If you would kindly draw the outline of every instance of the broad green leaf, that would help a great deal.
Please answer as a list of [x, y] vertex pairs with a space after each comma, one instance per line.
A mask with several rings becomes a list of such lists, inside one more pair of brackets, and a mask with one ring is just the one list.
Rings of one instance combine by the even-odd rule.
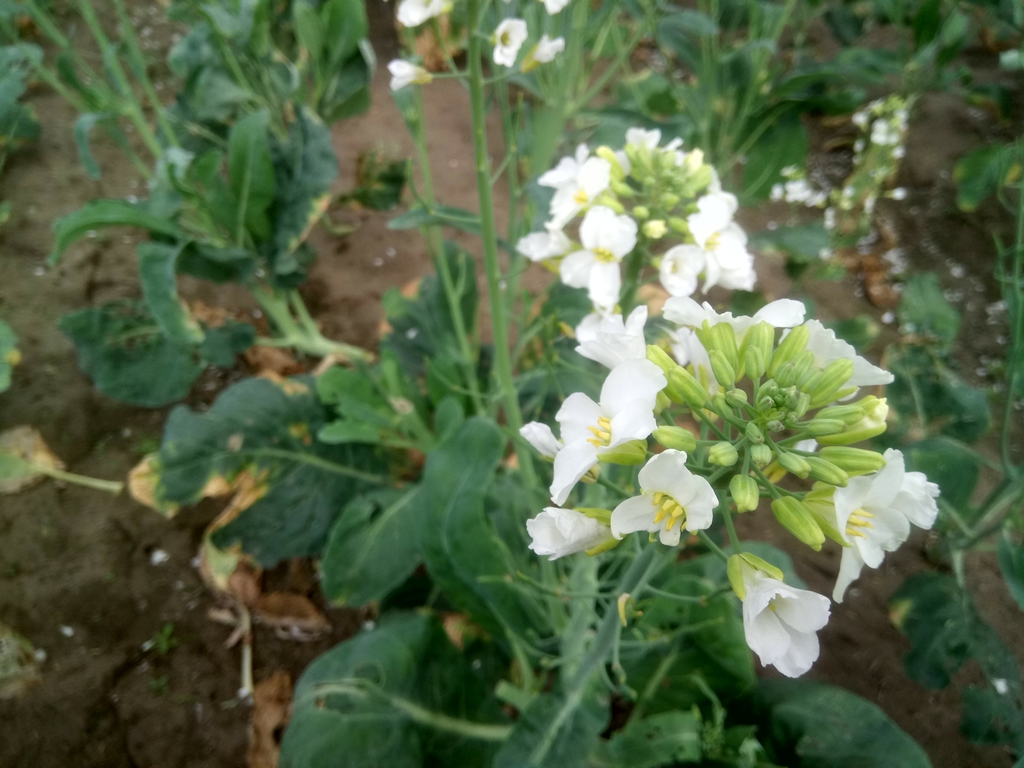
[[845, 690], [818, 683], [790, 680], [762, 680], [758, 687], [758, 695], [766, 710], [765, 727], [758, 731], [760, 740], [774, 751], [773, 762], [794, 768], [932, 768], [925, 751], [894, 723], [875, 705]]
[[80, 161], [90, 178], [98, 180], [101, 176], [101, 170], [92, 154], [89, 141], [89, 135], [95, 126], [105, 121], [110, 121], [116, 116], [109, 112], [99, 113], [91, 112], [82, 114], [76, 119], [74, 126], [74, 135]]
[[[561, 694], [541, 693], [535, 697], [527, 710], [521, 714], [510, 736], [499, 752], [494, 764], [494, 768], [546, 768], [551, 765], [560, 768], [582, 768], [587, 765], [587, 757], [595, 747], [608, 719], [607, 702], [595, 694], [586, 695], [572, 707]], [[553, 722], [561, 722], [555, 734], [552, 742], [548, 743], [544, 739]]]
[[954, 507], [962, 516], [966, 517], [972, 495], [979, 478], [980, 466], [975, 454], [966, 446], [946, 438], [934, 438], [912, 443], [901, 448], [908, 470], [924, 472], [931, 481], [937, 483], [941, 490], [942, 499]]
[[[292, 716], [282, 742], [280, 768], [333, 768], [343, 763], [348, 768], [419, 768], [425, 765], [448, 765], [469, 768], [491, 766], [496, 747], [508, 728], [490, 691], [494, 680], [484, 676], [494, 668], [489, 649], [476, 642], [459, 654], [435, 618], [424, 614], [386, 614], [378, 627], [364, 631], [320, 656], [308, 667], [295, 688]], [[477, 732], [477, 737], [454, 734], [451, 729], [433, 728], [426, 724], [433, 715], [451, 718]]]
[[54, 223], [55, 239], [54, 249], [49, 258], [49, 263], [55, 263], [66, 248], [89, 232], [111, 226], [128, 226], [140, 228], [150, 232], [176, 238], [184, 238], [185, 234], [171, 221], [166, 218], [149, 213], [144, 207], [124, 200], [97, 200], [89, 203], [80, 210], [60, 218]]
[[315, 7], [305, 0], [301, 0], [292, 5], [293, 21], [296, 35], [299, 45], [306, 49], [310, 57], [314, 62], [319, 61], [322, 55], [324, 46], [324, 37], [320, 17]]
[[[962, 716], [961, 731], [971, 742], [983, 744], [1010, 744], [1015, 754], [1020, 754], [1024, 747], [1024, 718], [1022, 718], [1018, 699], [1005, 687], [1001, 690], [991, 686], [984, 687], [968, 686], [962, 689]], [[1002, 681], [1004, 687], [1007, 681]]]
[[637, 720], [632, 718], [623, 729], [613, 734], [610, 740], [600, 743], [597, 758], [589, 763], [597, 768], [658, 768], [662, 766], [673, 766], [679, 763], [696, 763], [702, 760], [702, 723], [698, 713], [693, 712], [667, 711]]
[[20, 361], [21, 355], [17, 347], [18, 337], [8, 324], [0, 319], [0, 393], [10, 388], [13, 368]]
[[275, 187], [274, 170], [268, 141], [269, 113], [265, 108], [245, 116], [233, 126], [228, 138], [228, 167], [231, 189], [237, 204], [237, 214], [239, 221], [236, 225], [235, 232], [240, 231], [243, 225], [247, 226], [260, 241], [268, 236], [269, 223], [266, 219], [266, 212], [273, 200]]
[[756, 248], [772, 250], [786, 254], [798, 263], [807, 264], [814, 263], [821, 260], [823, 251], [831, 247], [831, 237], [821, 221], [816, 221], [809, 224], [781, 227], [773, 231], [756, 232], [751, 235], [751, 244]]
[[209, 482], [219, 478], [232, 485], [243, 474], [251, 480], [251, 502], [240, 514], [213, 534], [214, 544], [223, 550], [236, 543], [265, 567], [289, 558], [320, 555], [329, 531], [346, 503], [365, 489], [387, 484], [383, 463], [365, 446], [331, 446], [318, 441], [315, 436], [331, 415], [316, 398], [311, 378], [302, 377], [277, 383], [264, 379], [248, 379], [225, 390], [207, 412], [196, 413], [181, 405], [173, 410], [167, 421], [159, 456], [161, 471], [157, 496], [180, 505], [198, 502]]
[[174, 342], [186, 344], [200, 344], [204, 338], [204, 333], [198, 322], [192, 317], [187, 307], [178, 295], [176, 279], [176, 263], [184, 245], [173, 245], [160, 242], [150, 241], [138, 244], [139, 269], [143, 292], [148, 309], [166, 336]]
[[331, 530], [321, 561], [322, 587], [326, 596], [334, 603], [340, 605], [361, 605], [383, 599], [409, 577], [421, 562], [416, 518], [421, 512], [418, 486], [402, 491], [392, 489], [365, 495], [349, 503], [338, 521]]
[[943, 352], [948, 352], [958, 333], [960, 321], [960, 314], [945, 298], [937, 277], [934, 273], [923, 273], [915, 275], [908, 280], [901, 295], [898, 311], [901, 333], [915, 335], [935, 339]]
[[253, 275], [258, 267], [257, 254], [243, 248], [219, 247], [204, 243], [193, 242], [186, 247], [180, 255], [177, 262], [177, 269], [180, 273], [217, 283], [234, 282], [245, 282]]
[[1014, 144], [998, 144], [974, 150], [958, 160], [953, 170], [953, 179], [957, 184], [957, 203], [961, 210], [970, 212], [976, 210], [983, 200], [1000, 187], [1019, 179], [1021, 175], [1021, 159], [1018, 147]]
[[224, 368], [232, 368], [235, 364], [237, 355], [244, 352], [256, 342], [255, 328], [247, 323], [242, 323], [229, 320], [218, 326], [205, 328], [205, 338], [199, 348], [200, 356], [212, 365]]
[[1015, 544], [1005, 531], [998, 541], [998, 562], [1008, 589], [1019, 607], [1024, 611], [1024, 545]]
[[447, 597], [497, 638], [504, 637], [506, 627], [522, 633], [529, 627], [545, 628], [541, 618], [531, 615], [512, 584], [506, 583], [510, 559], [502, 539], [496, 534], [485, 511], [484, 498], [506, 446], [504, 435], [494, 422], [476, 416], [468, 420], [447, 442], [430, 453], [423, 476], [419, 532], [424, 561], [431, 576]]
[[805, 167], [808, 150], [808, 139], [806, 130], [798, 112], [792, 110], [775, 119], [774, 123], [750, 148], [743, 175], [743, 186], [744, 194], [753, 198], [766, 198], [774, 184], [782, 181], [781, 171], [788, 166]]
[[289, 286], [296, 284], [304, 278], [304, 270], [295, 256], [296, 251], [322, 216], [331, 200], [330, 189], [339, 172], [329, 130], [317, 116], [305, 108], [299, 108], [297, 118], [289, 127], [287, 143], [281, 144], [275, 149], [275, 200], [271, 212], [273, 223], [275, 253], [271, 262], [277, 282]]
[[382, 153], [375, 150], [360, 155], [357, 170], [357, 178], [359, 185], [340, 199], [347, 201], [353, 201], [372, 210], [383, 211], [391, 210], [399, 204], [405, 184], [408, 165], [406, 159], [392, 160]]
[[159, 407], [184, 398], [204, 368], [195, 345], [173, 340], [166, 335], [141, 302], [119, 301], [98, 307], [80, 310], [60, 317], [59, 327], [75, 346], [78, 353], [80, 367], [93, 381], [98, 389], [111, 398], [134, 405]]

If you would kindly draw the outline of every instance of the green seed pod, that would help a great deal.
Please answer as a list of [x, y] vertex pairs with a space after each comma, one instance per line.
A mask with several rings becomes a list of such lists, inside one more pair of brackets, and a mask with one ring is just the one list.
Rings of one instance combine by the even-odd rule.
[[598, 456], [599, 461], [606, 463], [631, 466], [645, 463], [647, 456], [647, 444], [645, 440], [633, 440], [601, 453]]
[[668, 374], [670, 384], [676, 392], [678, 392], [681, 398], [678, 402], [684, 402], [692, 408], [702, 408], [706, 405], [709, 396], [705, 389], [693, 376], [689, 371], [679, 365]]
[[806, 425], [805, 429], [810, 435], [815, 437], [842, 432], [847, 426], [843, 421], [836, 419], [821, 418], [820, 414]]
[[738, 474], [731, 479], [729, 487], [731, 495], [736, 506], [737, 512], [743, 513], [755, 510], [758, 505], [760, 497], [759, 487], [754, 479], [748, 475]]
[[779, 366], [794, 359], [797, 355], [805, 350], [810, 337], [810, 330], [805, 324], [791, 330], [779, 344], [775, 350], [767, 373], [774, 377]]
[[723, 386], [731, 386], [735, 383], [736, 377], [736, 370], [729, 362], [726, 355], [717, 349], [712, 348], [708, 353], [714, 375], [718, 382]]
[[655, 429], [653, 433], [654, 439], [665, 448], [679, 450], [690, 453], [696, 449], [697, 443], [696, 437], [688, 430], [684, 428], [675, 426], [662, 426]]
[[747, 422], [745, 429], [745, 434], [750, 443], [754, 445], [761, 445], [764, 441], [764, 436], [762, 431], [755, 422]]
[[799, 500], [790, 496], [774, 499], [771, 506], [777, 520], [793, 535], [816, 551], [820, 551], [821, 547], [825, 540], [825, 536], [813, 513]]
[[812, 399], [811, 405], [816, 408], [834, 401], [840, 390], [853, 374], [853, 361], [843, 358], [831, 361], [824, 369], [822, 378], [815, 389], [809, 392]]
[[762, 469], [771, 463], [773, 456], [772, 449], [767, 445], [762, 444], [758, 445], [754, 445], [749, 449], [752, 461], [757, 467]]
[[734, 445], [731, 443], [723, 441], [715, 444], [709, 449], [708, 462], [721, 466], [731, 466], [735, 465], [738, 459], [738, 453]]
[[807, 478], [810, 472], [810, 466], [804, 458], [796, 454], [783, 451], [778, 454], [778, 461], [780, 466], [795, 475], [801, 478]]
[[842, 446], [827, 446], [820, 449], [819, 456], [840, 468], [850, 475], [859, 475], [874, 472], [883, 468], [886, 464], [884, 457], [876, 451]]
[[804, 458], [810, 469], [809, 473], [810, 477], [835, 486], [844, 487], [848, 484], [849, 476], [847, 473], [834, 464], [825, 459], [818, 457], [804, 457]]

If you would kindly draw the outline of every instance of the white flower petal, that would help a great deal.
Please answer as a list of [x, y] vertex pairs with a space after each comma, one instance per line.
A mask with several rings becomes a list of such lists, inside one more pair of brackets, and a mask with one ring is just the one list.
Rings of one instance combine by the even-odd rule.
[[552, 500], [557, 504], [562, 505], [577, 483], [597, 462], [597, 450], [593, 445], [584, 441], [578, 441], [567, 445], [555, 456], [553, 479], [550, 490]]
[[575, 288], [589, 288], [591, 272], [597, 262], [596, 258], [592, 252], [585, 250], [570, 253], [560, 264], [560, 277], [565, 284]]
[[673, 297], [688, 297], [695, 293], [697, 288], [699, 275], [704, 270], [706, 262], [704, 251], [695, 245], [689, 244], [682, 244], [669, 249], [663, 256], [659, 271], [659, 278], [662, 285]]
[[532, 539], [529, 548], [539, 555], [549, 555], [552, 560], [589, 549], [605, 541], [611, 534], [609, 528], [577, 511], [563, 509], [556, 507], [548, 507], [533, 519], [527, 521], [526, 528]]
[[635, 309], [624, 324], [621, 315], [605, 317], [596, 314], [588, 315], [576, 330], [576, 335], [580, 345], [575, 349], [580, 355], [596, 361], [611, 369], [627, 359], [641, 359], [646, 357], [646, 342], [643, 331], [647, 316], [647, 306], [641, 305]]
[[610, 372], [603, 385], [600, 402], [602, 410], [611, 415], [618, 413], [637, 401], [652, 411], [657, 395], [667, 384], [667, 380], [659, 367], [646, 359], [632, 359], [623, 362]]
[[602, 414], [602, 408], [585, 394], [577, 392], [566, 398], [555, 417], [560, 425], [561, 437], [566, 444], [585, 440], [593, 436], [588, 427], [597, 426], [598, 419]]
[[657, 492], [668, 493], [681, 473], [690, 474], [686, 466], [687, 453], [673, 449], [668, 449], [652, 457], [639, 472], [638, 478], [640, 486], [646, 494], [652, 494]]
[[839, 574], [833, 592], [833, 600], [838, 603], [842, 603], [846, 590], [850, 584], [859, 577], [864, 565], [864, 561], [861, 557], [857, 548], [853, 547], [843, 548]]
[[653, 522], [656, 511], [650, 496], [642, 495], [624, 500], [613, 510], [610, 523], [612, 533], [617, 539], [621, 539], [628, 534], [641, 531], [652, 532], [658, 530], [659, 526]]
[[806, 633], [790, 632], [790, 644], [786, 655], [776, 660], [774, 666], [783, 674], [791, 678], [796, 678], [808, 672], [820, 655], [820, 645], [816, 633]]
[[930, 529], [934, 524], [938, 513], [938, 509], [936, 500], [940, 492], [939, 487], [934, 483], [930, 482], [922, 472], [906, 472], [899, 493], [892, 505], [899, 511], [915, 526], [925, 529]]
[[608, 448], [610, 449], [632, 440], [645, 440], [658, 425], [653, 414], [653, 405], [640, 401], [633, 401], [617, 412], [611, 419], [611, 441]]
[[588, 285], [588, 296], [595, 305], [604, 307], [615, 306], [618, 302], [621, 289], [621, 268], [617, 262], [603, 262], [595, 260], [590, 270]]
[[561, 441], [556, 438], [548, 425], [538, 422], [531, 422], [520, 428], [520, 433], [540, 455], [549, 458], [554, 458], [562, 447]]

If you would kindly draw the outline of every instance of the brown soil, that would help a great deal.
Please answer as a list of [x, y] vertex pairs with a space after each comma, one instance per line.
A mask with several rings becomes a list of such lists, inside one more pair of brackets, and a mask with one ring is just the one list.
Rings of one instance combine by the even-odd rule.
[[[216, 505], [203, 504], [168, 522], [129, 499], [49, 482], [16, 496], [0, 498], [0, 621], [20, 631], [47, 654], [43, 683], [18, 700], [0, 701], [0, 765], [21, 768], [153, 766], [242, 766], [245, 760], [249, 711], [235, 699], [239, 683], [238, 651], [223, 647], [229, 631], [205, 617], [213, 602], [191, 562]], [[95, 152], [105, 172], [101, 181], [90, 180], [79, 166], [71, 130], [74, 114], [60, 99], [40, 89], [31, 99], [42, 120], [42, 143], [13, 157], [3, 179], [3, 194], [16, 208], [0, 239], [0, 315], [20, 334], [23, 360], [0, 407], [0, 429], [34, 423], [73, 472], [121, 479], [139, 458], [158, 444], [166, 412], [126, 407], [98, 395], [77, 367], [74, 351], [55, 325], [60, 314], [117, 297], [139, 295], [132, 232], [84, 242], [69, 251], [59, 268], [44, 270], [53, 220], [93, 198], [124, 196], [139, 191], [132, 169], [100, 141]], [[900, 660], [908, 645], [888, 621], [886, 599], [907, 574], [929, 567], [920, 537], [857, 583], [822, 635], [823, 653], [811, 676], [849, 688], [877, 703], [926, 748], [938, 768], [1010, 766], [1010, 758], [999, 749], [973, 747], [959, 734], [959, 700], [955, 691], [927, 692], [906, 678]], [[320, 230], [313, 240], [321, 256], [305, 291], [328, 336], [369, 347], [378, 335], [381, 295], [430, 270], [418, 233], [387, 230], [388, 215], [362, 211], [343, 214], [357, 231], [339, 240]], [[899, 216], [910, 260], [925, 269], [940, 266], [912, 225], [929, 230], [931, 241], [984, 282], [984, 300], [991, 303], [991, 242], [971, 231], [954, 207], [948, 174], [956, 157], [979, 141], [980, 132], [963, 127], [974, 116], [952, 97], [937, 94], [920, 105], [928, 124], [915, 129], [904, 175], [912, 193]], [[475, 210], [467, 98], [457, 82], [439, 81], [430, 86], [427, 123], [438, 196], [447, 203]], [[337, 125], [334, 136], [342, 168], [339, 190], [352, 179], [358, 154], [381, 144], [407, 156], [413, 148], [389, 95], [383, 67], [374, 82], [373, 107], [367, 115]], [[266, 626], [255, 629], [255, 671], [257, 681], [283, 669], [296, 676], [314, 657], [358, 629], [364, 615], [357, 611], [326, 609], [335, 629], [330, 636], [307, 644], [278, 639]], [[983, 612], [1024, 662], [1022, 623], [989, 555], [977, 555], [968, 564]], [[836, 552], [814, 555], [792, 544], [775, 527], [746, 516], [747, 531], [790, 549], [810, 587], [828, 593], [839, 563]], [[820, 313], [832, 318], [879, 312], [865, 304], [852, 280], [808, 287]], [[378, 58], [385, 63], [396, 51], [388, 4], [369, 3]], [[187, 296], [242, 310], [253, 309], [239, 290], [188, 283]], [[780, 264], [759, 262], [763, 288], [774, 299], [790, 289]], [[180, 644], [166, 656], [141, 647], [169, 621]], [[968, 312], [963, 333], [966, 348], [993, 336], [994, 328]], [[197, 384], [191, 403], [202, 406], [225, 384], [224, 375]], [[777, 208], [751, 216], [750, 224], [785, 215]], [[157, 548], [170, 555], [166, 563], [152, 566], [150, 557]]]

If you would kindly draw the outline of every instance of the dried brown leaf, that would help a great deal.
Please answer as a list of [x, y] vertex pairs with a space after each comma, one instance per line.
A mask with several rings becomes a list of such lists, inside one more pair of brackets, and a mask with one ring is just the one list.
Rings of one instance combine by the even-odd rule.
[[249, 734], [250, 744], [247, 759], [247, 768], [278, 768], [280, 749], [279, 739], [290, 718], [292, 695], [292, 678], [286, 671], [278, 671], [268, 678], [256, 684], [253, 693], [253, 711]]

